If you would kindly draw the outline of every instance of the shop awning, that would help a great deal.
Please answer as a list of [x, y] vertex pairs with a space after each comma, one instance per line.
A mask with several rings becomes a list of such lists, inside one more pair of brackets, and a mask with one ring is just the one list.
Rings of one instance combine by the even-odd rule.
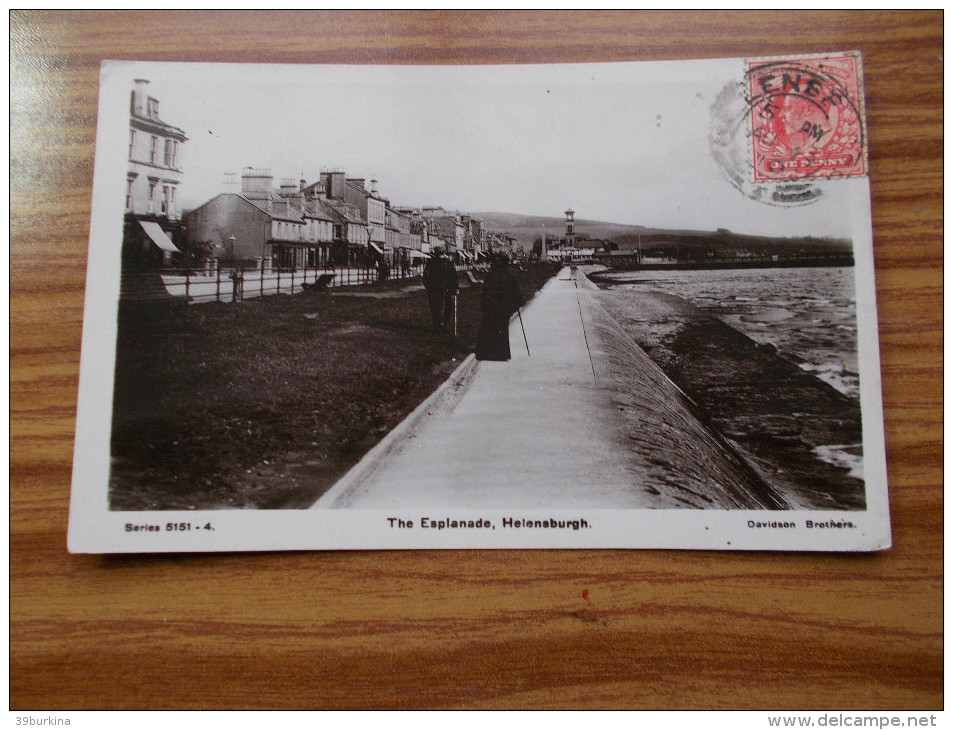
[[415, 259], [427, 259], [431, 257], [417, 250], [411, 250], [409, 253], [410, 258]]
[[374, 243], [373, 242], [369, 242], [370, 247], [375, 251], [380, 254], [383, 255], [384, 251]]
[[162, 250], [178, 254], [179, 250], [173, 243], [159, 225], [160, 224], [150, 221], [140, 221], [140, 224], [151, 240]]

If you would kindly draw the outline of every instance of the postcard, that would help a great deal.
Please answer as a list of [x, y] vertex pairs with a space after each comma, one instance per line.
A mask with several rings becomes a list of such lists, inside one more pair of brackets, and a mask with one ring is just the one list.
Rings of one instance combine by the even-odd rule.
[[848, 51], [817, 55], [634, 63], [489, 66], [304, 66], [106, 61], [102, 67], [68, 545], [73, 553], [123, 553], [359, 549], [563, 548], [824, 551], [876, 551], [891, 547], [881, 391], [862, 57]]

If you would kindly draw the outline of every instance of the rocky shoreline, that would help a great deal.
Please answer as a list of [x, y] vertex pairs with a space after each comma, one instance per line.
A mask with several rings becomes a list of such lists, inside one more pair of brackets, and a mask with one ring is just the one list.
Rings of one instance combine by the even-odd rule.
[[864, 482], [831, 457], [831, 449], [860, 456], [862, 437], [859, 403], [779, 355], [771, 346], [764, 346], [680, 298], [657, 291], [645, 290], [627, 296], [624, 308], [612, 294], [610, 285], [602, 285], [601, 304], [660, 368], [693, 401], [698, 417], [732, 445], [790, 509], [864, 510], [865, 506]]

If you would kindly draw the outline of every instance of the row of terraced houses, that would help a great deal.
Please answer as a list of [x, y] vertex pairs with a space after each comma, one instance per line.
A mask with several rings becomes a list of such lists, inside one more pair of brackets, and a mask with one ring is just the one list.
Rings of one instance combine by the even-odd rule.
[[192, 210], [181, 211], [177, 195], [183, 179], [182, 148], [187, 141], [186, 132], [160, 119], [158, 100], [149, 95], [147, 80], [137, 80], [131, 93], [129, 155], [123, 252], [124, 271], [129, 273], [173, 266], [195, 266], [255, 269], [262, 271], [343, 266], [388, 266], [409, 269], [427, 257], [434, 246], [443, 246], [457, 264], [477, 263], [492, 251], [513, 252], [516, 242], [511, 235], [486, 230], [480, 220], [466, 214], [437, 207], [412, 208], [395, 205], [377, 190], [377, 181], [348, 176], [344, 171], [321, 171], [317, 180], [283, 179], [276, 185], [270, 170], [248, 167], [230, 183], [231, 188]]

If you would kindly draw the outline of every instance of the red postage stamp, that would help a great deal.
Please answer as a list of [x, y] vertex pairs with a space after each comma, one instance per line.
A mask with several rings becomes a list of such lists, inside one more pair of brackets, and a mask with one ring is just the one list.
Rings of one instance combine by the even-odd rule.
[[752, 160], [755, 181], [776, 181], [865, 175], [867, 171], [865, 120], [859, 54], [845, 54], [831, 57], [807, 57], [793, 59], [748, 61], [746, 74], [750, 108]]

